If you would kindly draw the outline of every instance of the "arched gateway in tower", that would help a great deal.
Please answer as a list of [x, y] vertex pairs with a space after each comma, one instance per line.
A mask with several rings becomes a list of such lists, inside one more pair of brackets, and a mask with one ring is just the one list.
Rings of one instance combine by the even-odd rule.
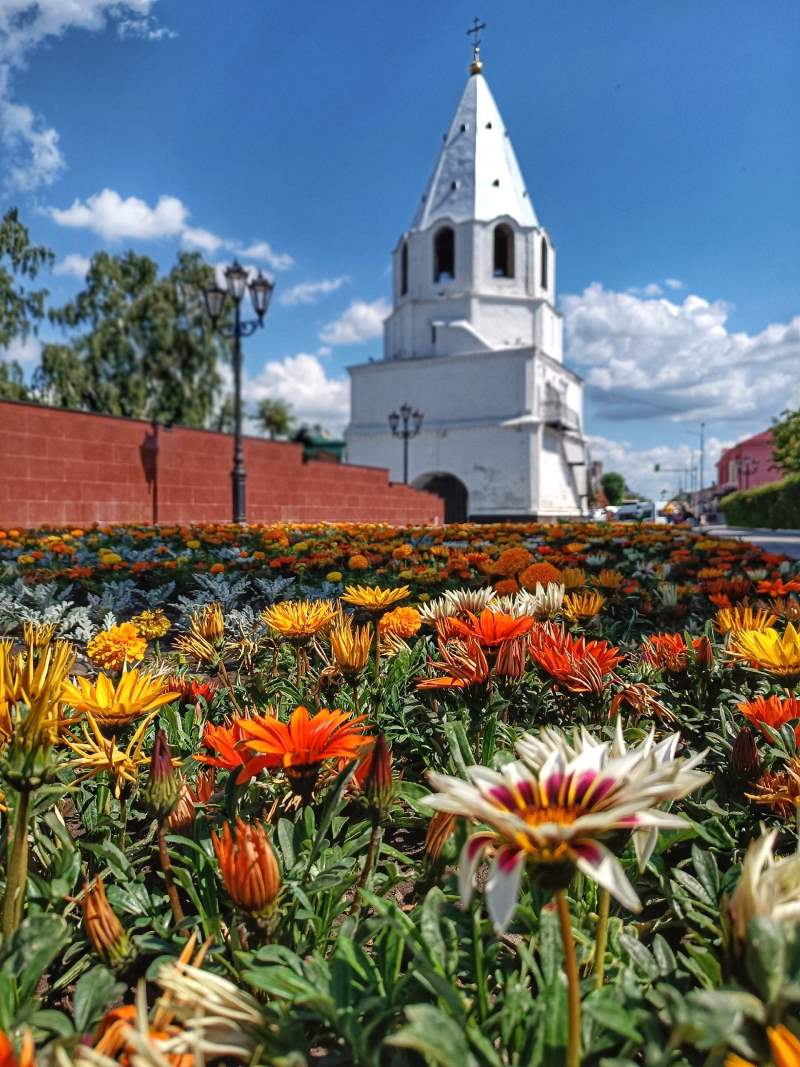
[[449, 517], [481, 520], [578, 516], [586, 510], [587, 457], [582, 430], [582, 380], [563, 365], [562, 319], [555, 306], [555, 251], [547, 231], [539, 224], [504, 124], [485, 79], [476, 48], [470, 75], [413, 222], [394, 250], [393, 310], [384, 324], [384, 359], [348, 368], [351, 378], [351, 421], [346, 433], [348, 462], [389, 467], [396, 481], [402, 474], [402, 445], [390, 432], [387, 415], [404, 402], [425, 413], [421, 432], [409, 442], [409, 481], [443, 495]]

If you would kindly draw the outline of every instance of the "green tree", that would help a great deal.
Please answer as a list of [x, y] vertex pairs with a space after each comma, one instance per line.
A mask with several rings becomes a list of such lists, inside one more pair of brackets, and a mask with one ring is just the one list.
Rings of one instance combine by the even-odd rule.
[[617, 472], [612, 471], [604, 474], [601, 479], [601, 484], [609, 504], [613, 505], [617, 505], [624, 499], [626, 488], [624, 476]]
[[[55, 258], [52, 251], [44, 246], [31, 244], [28, 230], [20, 221], [17, 209], [9, 209], [0, 222], [0, 349], [6, 348], [14, 339], [24, 339], [36, 330], [45, 313], [45, 302], [49, 291], [30, 287], [28, 283], [35, 280], [41, 269], [50, 266]], [[22, 369], [16, 360], [0, 360], [0, 399], [29, 400], [34, 398], [25, 383]]]
[[781, 419], [774, 422], [772, 428], [773, 450], [773, 459], [775, 463], [785, 474], [800, 473], [800, 410], [793, 411], [787, 410], [782, 413]]
[[210, 422], [220, 384], [217, 360], [228, 355], [229, 348], [213, 330], [203, 305], [202, 289], [214, 281], [213, 269], [196, 253], [181, 253], [167, 276], [159, 277], [158, 265], [148, 257], [130, 251], [117, 257], [101, 251], [93, 256], [84, 288], [69, 304], [50, 312], [50, 321], [64, 330], [67, 339], [61, 344], [45, 344], [35, 384], [48, 404], [203, 428]]
[[277, 437], [287, 437], [292, 433], [294, 422], [290, 405], [283, 400], [278, 398], [266, 397], [259, 401], [256, 409], [255, 418], [259, 425], [269, 436], [273, 440]]

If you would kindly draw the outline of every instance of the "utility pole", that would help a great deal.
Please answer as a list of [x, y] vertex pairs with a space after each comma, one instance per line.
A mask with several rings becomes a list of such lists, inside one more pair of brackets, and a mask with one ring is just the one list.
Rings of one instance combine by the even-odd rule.
[[699, 505], [700, 515], [702, 515], [704, 506], [704, 442], [705, 422], [700, 422], [700, 447], [699, 470], [699, 477], [700, 481], [699, 490]]

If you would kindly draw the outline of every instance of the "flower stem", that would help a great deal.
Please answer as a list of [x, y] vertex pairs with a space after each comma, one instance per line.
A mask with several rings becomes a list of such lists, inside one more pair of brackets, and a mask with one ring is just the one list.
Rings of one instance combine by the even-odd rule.
[[184, 914], [174, 881], [171, 862], [167, 847], [163, 825], [159, 825], [158, 832], [158, 845], [160, 862], [165, 881], [165, 885], [175, 921], [179, 924], [184, 920]]
[[376, 818], [373, 825], [364, 864], [355, 889], [355, 895], [350, 910], [350, 914], [357, 914], [361, 907], [360, 891], [366, 886], [376, 859], [379, 853], [382, 834], [382, 827]]
[[380, 680], [380, 633], [379, 620], [377, 617], [373, 620], [374, 630], [373, 644], [374, 656], [374, 680], [377, 686]]
[[604, 888], [600, 890], [599, 911], [599, 916], [596, 939], [594, 969], [595, 989], [601, 989], [604, 982], [605, 956], [608, 936], [608, 923], [610, 904], [610, 892]]
[[28, 865], [28, 830], [30, 799], [30, 790], [24, 789], [17, 793], [17, 802], [14, 822], [12, 850], [7, 875], [6, 888], [3, 902], [2, 925], [3, 939], [6, 943], [22, 922], [26, 892]]
[[580, 1067], [580, 1045], [581, 1011], [580, 986], [576, 955], [566, 890], [561, 889], [556, 892], [556, 897], [561, 934], [564, 952], [568, 991], [568, 1040], [565, 1067]]

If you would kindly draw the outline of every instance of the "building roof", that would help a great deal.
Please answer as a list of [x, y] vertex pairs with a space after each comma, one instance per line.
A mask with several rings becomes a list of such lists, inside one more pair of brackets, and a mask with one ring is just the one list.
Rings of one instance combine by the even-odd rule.
[[412, 224], [413, 229], [425, 229], [443, 218], [458, 222], [473, 219], [485, 222], [507, 214], [522, 226], [537, 226], [538, 222], [504, 123], [485, 79], [481, 73], [473, 73], [467, 83], [441, 150], [425, 193]]

